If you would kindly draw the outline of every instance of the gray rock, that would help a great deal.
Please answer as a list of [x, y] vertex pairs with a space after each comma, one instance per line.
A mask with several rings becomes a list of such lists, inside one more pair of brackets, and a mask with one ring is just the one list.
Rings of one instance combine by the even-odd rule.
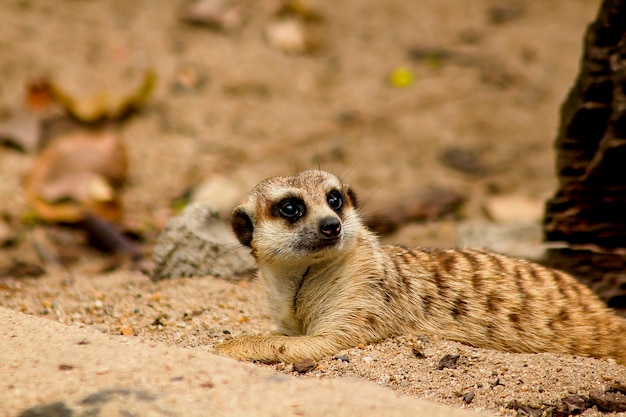
[[180, 215], [170, 220], [158, 239], [153, 252], [154, 270], [150, 278], [154, 281], [176, 277], [205, 276], [209, 275], [217, 277], [234, 278], [250, 271], [254, 261], [247, 248], [241, 246], [227, 225], [220, 219], [218, 213], [206, 205], [199, 203], [192, 203]]
[[210, 177], [195, 186], [192, 192], [191, 201], [194, 203], [201, 203], [206, 205], [223, 215], [229, 214], [237, 204], [243, 200], [255, 183], [249, 179], [247, 177], [258, 180], [257, 176], [250, 175], [244, 178], [240, 175], [235, 174], [234, 176], [223, 176], [219, 175]]
[[493, 223], [489, 221], [475, 220], [462, 222], [457, 225], [457, 230], [459, 238], [459, 246], [471, 248], [483, 248], [514, 257], [527, 259], [537, 261], [543, 259], [546, 246], [542, 241], [542, 230], [540, 222]]
[[69, 408], [68, 408], [64, 402], [55, 402], [53, 403], [43, 404], [32, 407], [20, 413], [18, 417], [73, 417], [73, 411]]
[[73, 408], [69, 408], [64, 402], [41, 404], [23, 411], [18, 417], [106, 417], [142, 416], [165, 417], [174, 417], [180, 414], [167, 409], [165, 405], [168, 399], [166, 395], [161, 397], [155, 394], [139, 390], [110, 388], [88, 395]]

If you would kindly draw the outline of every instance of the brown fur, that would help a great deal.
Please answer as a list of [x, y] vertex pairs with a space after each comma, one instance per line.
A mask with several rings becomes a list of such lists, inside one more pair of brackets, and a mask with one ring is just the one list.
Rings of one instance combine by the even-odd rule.
[[[258, 265], [258, 275], [266, 291], [271, 315], [277, 329], [277, 335], [237, 337], [219, 346], [218, 351], [236, 358], [266, 362], [292, 362], [308, 358], [319, 359], [360, 343], [372, 343], [395, 335], [424, 333], [436, 335], [475, 346], [514, 352], [555, 352], [615, 359], [626, 365], [626, 320], [616, 316], [587, 288], [567, 274], [532, 263], [481, 250], [408, 248], [381, 245], [375, 235], [363, 225], [357, 211], [354, 193], [336, 177], [324, 171], [306, 171], [291, 177], [277, 177], [264, 181], [255, 187], [246, 201], [233, 212], [233, 229], [242, 243], [250, 247]], [[307, 211], [295, 220], [282, 217], [276, 206], [286, 198], [296, 198]], [[333, 219], [340, 223], [341, 234], [327, 246], [318, 247], [327, 241], [319, 230], [321, 219]], [[343, 208], [334, 211], [327, 200], [330, 190], [339, 190], [343, 198]]]

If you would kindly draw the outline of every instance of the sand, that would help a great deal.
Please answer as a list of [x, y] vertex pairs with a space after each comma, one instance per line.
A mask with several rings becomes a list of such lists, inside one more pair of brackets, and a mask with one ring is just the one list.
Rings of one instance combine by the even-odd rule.
[[[553, 142], [558, 125], [558, 109], [576, 75], [584, 29], [597, 12], [598, 0], [538, 2], [480, 0], [473, 2], [445, 1], [329, 2], [316, 5], [325, 17], [319, 28], [326, 41], [323, 49], [312, 55], [292, 55], [268, 46], [263, 34], [277, 4], [273, 1], [241, 2], [245, 18], [241, 28], [225, 33], [180, 22], [177, 2], [97, 2], [2, 1], [0, 33], [0, 116], [7, 117], [24, 107], [24, 88], [32, 79], [49, 76], [79, 98], [132, 85], [147, 67], [157, 73], [157, 88], [145, 108], [118, 128], [129, 153], [129, 180], [123, 194], [123, 228], [138, 233], [147, 260], [159, 232], [177, 212], [177, 200], [191, 189], [205, 189], [204, 197], [224, 214], [255, 184], [266, 176], [320, 167], [341, 175], [359, 194], [365, 215], [428, 190], [446, 189], [468, 197], [463, 207], [445, 219], [407, 225], [383, 240], [408, 245], [447, 246], [486, 246], [517, 256], [541, 256], [540, 229], [542, 204], [555, 190]], [[626, 368], [611, 361], [551, 354], [521, 355], [478, 349], [422, 335], [409, 335], [338, 353], [344, 358], [323, 360], [307, 373], [294, 372], [291, 364], [266, 365], [242, 364], [212, 355], [213, 344], [235, 335], [270, 333], [271, 327], [261, 289], [252, 276], [179, 278], [155, 283], [135, 268], [89, 247], [79, 230], [31, 222], [22, 189], [36, 156], [3, 146], [0, 151], [0, 200], [3, 227], [0, 270], [5, 271], [17, 261], [42, 266], [45, 274], [31, 279], [14, 272], [0, 278], [0, 353], [0, 414], [13, 417], [29, 407], [59, 401], [76, 414], [89, 411], [89, 394], [100, 393], [102, 412], [148, 415], [202, 415], [210, 406], [226, 415], [293, 415], [402, 414], [438, 403], [455, 408], [441, 413], [460, 413], [464, 409], [509, 416], [576, 410], [575, 401], [594, 402], [582, 415], [601, 415], [599, 397], [611, 394], [619, 405], [619, 385], [626, 385]], [[35, 248], [43, 235], [63, 265], [42, 262]], [[413, 83], [402, 88], [391, 85], [389, 75], [398, 68], [407, 68], [414, 76]], [[459, 356], [452, 368], [438, 369], [445, 355]], [[188, 82], [189, 67], [200, 81]]]

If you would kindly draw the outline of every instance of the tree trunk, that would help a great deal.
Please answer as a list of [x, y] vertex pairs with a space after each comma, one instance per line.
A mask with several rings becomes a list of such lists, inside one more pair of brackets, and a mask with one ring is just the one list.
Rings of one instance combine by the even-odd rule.
[[561, 125], [556, 142], [559, 189], [546, 205], [544, 224], [546, 241], [563, 242], [573, 248], [588, 247], [594, 250], [553, 250], [549, 255], [549, 264], [573, 272], [597, 290], [603, 298], [616, 307], [626, 307], [626, 194], [626, 0], [604, 0], [596, 19], [586, 31], [583, 57], [579, 75], [561, 109]]
[[597, 18], [588, 28], [585, 38], [585, 48], [580, 73], [561, 110], [561, 127], [556, 141], [557, 155], [557, 170], [560, 186], [555, 196], [547, 202], [545, 221], [545, 234], [548, 241], [562, 241], [572, 244], [591, 244], [607, 249], [626, 248], [626, 0], [604, 0]]

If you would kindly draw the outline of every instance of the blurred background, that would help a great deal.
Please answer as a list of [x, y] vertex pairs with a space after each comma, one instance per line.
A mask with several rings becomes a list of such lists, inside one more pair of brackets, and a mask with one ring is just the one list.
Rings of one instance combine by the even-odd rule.
[[[596, 16], [598, 0], [478, 0], [471, 2], [455, 0], [322, 1], [234, 0], [160, 1], [80, 0], [47, 1], [7, 0], [0, 2], [0, 243], [5, 254], [0, 266], [7, 275], [15, 265], [38, 263], [31, 237], [43, 225], [80, 223], [92, 215], [113, 223], [116, 229], [133, 241], [145, 255], [168, 220], [190, 201], [205, 201], [225, 216], [264, 177], [318, 167], [338, 174], [358, 192], [367, 221], [388, 240], [409, 245], [459, 245], [486, 246], [518, 256], [539, 257], [543, 203], [556, 190], [553, 144], [558, 125], [559, 107], [576, 77], [585, 27]], [[62, 233], [46, 240], [63, 247], [62, 263], [101, 255]]]
[[[0, 0], [0, 307], [120, 336], [140, 338], [146, 345], [176, 345], [203, 351], [233, 335], [268, 333], [272, 326], [260, 283], [252, 278], [253, 259], [231, 238], [227, 223], [231, 211], [261, 179], [319, 167], [337, 174], [357, 192], [365, 221], [386, 241], [412, 246], [485, 247], [510, 255], [540, 260], [548, 246], [541, 240], [544, 205], [557, 189], [554, 144], [557, 137], [560, 108], [578, 74], [585, 30], [596, 16], [600, 0], [167, 0]], [[623, 368], [609, 362], [540, 355], [509, 355], [418, 337], [349, 350], [352, 364], [329, 360], [312, 377], [356, 376], [421, 398], [508, 415], [515, 412], [510, 404], [549, 405], [619, 380]], [[623, 255], [618, 262], [601, 256], [597, 263], [619, 271], [611, 275], [601, 272], [592, 286], [612, 307], [626, 307]], [[445, 352], [463, 352], [462, 369], [432, 372]], [[12, 382], [5, 391], [12, 396], [31, 395], [32, 401], [47, 398], [28, 381], [27, 390]], [[53, 365], [54, 375], [84, 375], [84, 369]], [[203, 205], [186, 218], [183, 209], [194, 202], [203, 202], [220, 214], [213, 217]], [[132, 388], [143, 375], [128, 367]], [[272, 365], [273, 370], [291, 375], [292, 366]], [[564, 257], [589, 268], [589, 262], [566, 253]], [[107, 366], [91, 379], [106, 381]], [[601, 391], [602, 402], [621, 396]], [[185, 387], [180, 375], [166, 384]], [[69, 326], [62, 337], [78, 341]], [[525, 406], [517, 414], [542, 412]]]

